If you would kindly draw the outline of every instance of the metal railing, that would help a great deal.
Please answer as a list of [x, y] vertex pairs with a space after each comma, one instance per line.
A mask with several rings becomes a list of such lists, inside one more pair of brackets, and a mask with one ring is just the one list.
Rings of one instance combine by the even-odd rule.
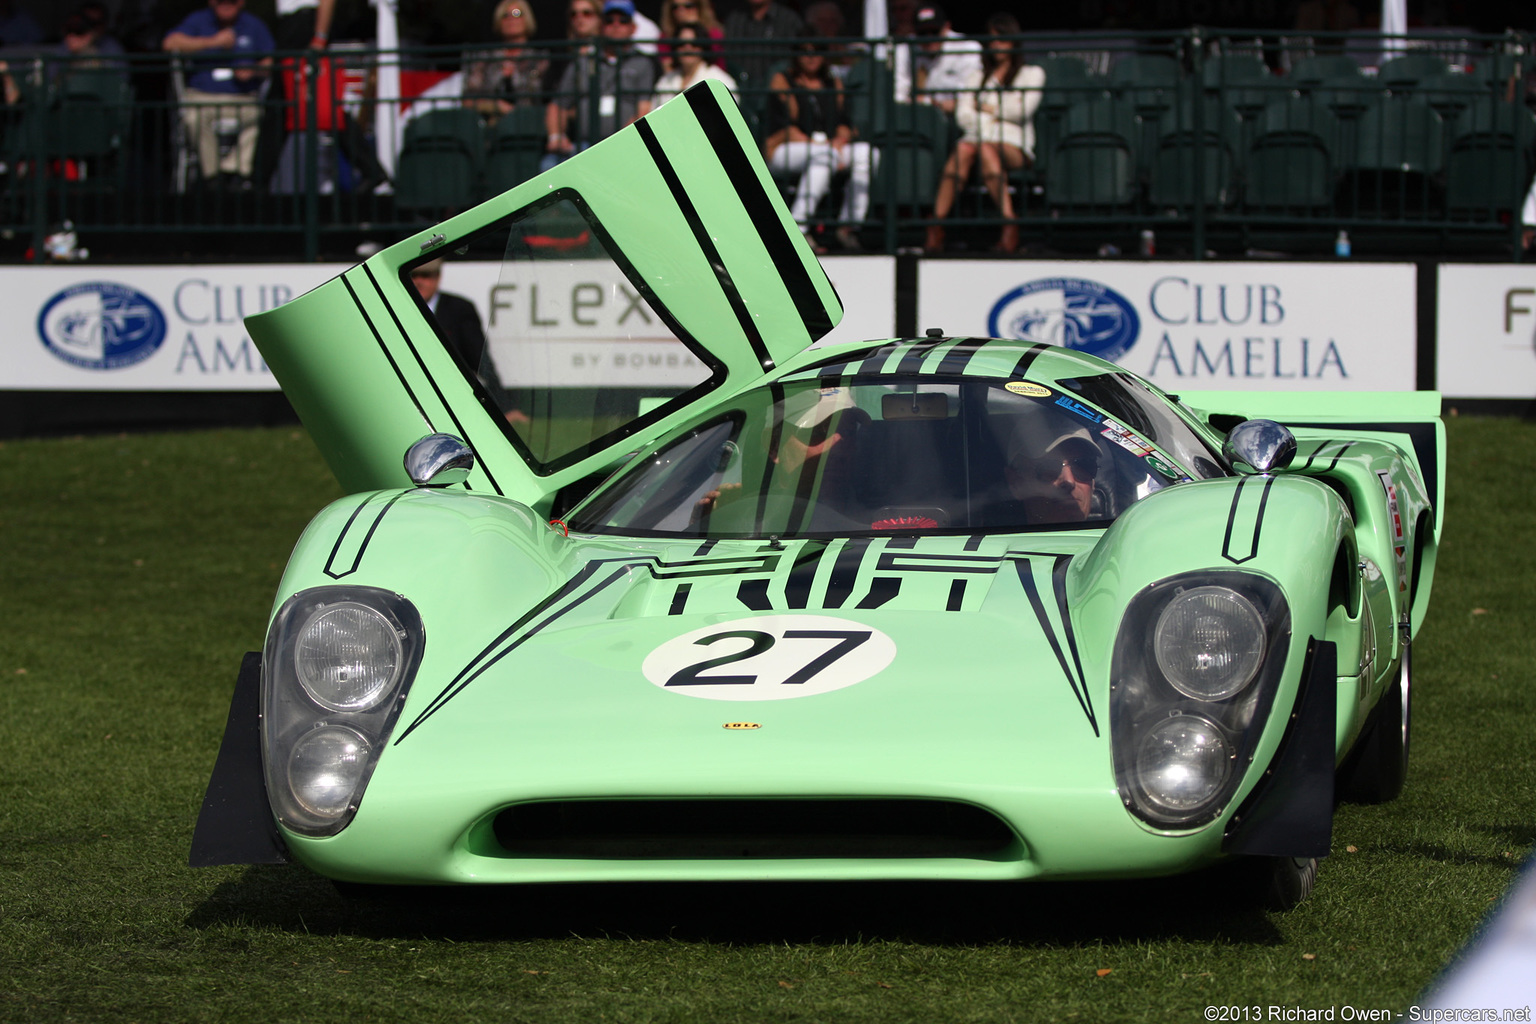
[[[1535, 169], [1536, 123], [1526, 102], [1531, 37], [1452, 35], [1247, 38], [1194, 27], [1183, 32], [1115, 38], [1078, 33], [1022, 36], [1012, 41], [1048, 72], [1034, 116], [1035, 162], [1007, 176], [1022, 242], [1038, 251], [1110, 255], [1154, 245], [1159, 254], [1332, 253], [1342, 231], [1355, 251], [1521, 259], [1520, 209]], [[244, 102], [244, 123], [222, 100], [189, 93], [184, 84], [195, 69], [154, 53], [83, 64], [47, 55], [8, 63], [21, 100], [3, 111], [0, 252], [41, 262], [53, 257], [44, 241], [66, 221], [99, 260], [352, 258], [359, 243], [385, 243], [530, 177], [546, 159], [545, 109], [573, 55], [571, 43], [549, 43], [534, 53], [552, 66], [536, 93], [466, 96], [452, 75], [475, 60], [500, 59], [492, 50], [419, 50], [388, 54], [359, 47], [277, 55], [268, 83]], [[913, 40], [829, 40], [817, 44], [832, 56], [853, 126], [879, 153], [867, 219], [852, 226], [865, 250], [891, 252], [921, 246], [932, 219], [933, 196], [960, 133], [918, 84], [903, 86], [902, 68], [922, 60]], [[773, 122], [771, 71], [786, 65], [795, 45], [720, 42], [710, 44], [727, 69], [764, 68], [738, 80], [738, 100], [760, 142]], [[1002, 218], [978, 177], [971, 177], [945, 221], [951, 252], [980, 251], [995, 237]], [[578, 79], [575, 97], [598, 122], [607, 109], [600, 90]], [[842, 226], [833, 200], [807, 226], [814, 234]], [[374, 190], [367, 154], [378, 153], [393, 183]], [[211, 135], [216, 167], [196, 144], [199, 133]], [[791, 174], [778, 182], [790, 197], [800, 182]], [[241, 131], [255, 147], [242, 165]]]

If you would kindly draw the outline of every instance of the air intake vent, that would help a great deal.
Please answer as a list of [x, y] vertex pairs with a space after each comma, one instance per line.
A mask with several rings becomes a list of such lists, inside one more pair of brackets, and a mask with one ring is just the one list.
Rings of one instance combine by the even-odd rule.
[[547, 858], [701, 859], [716, 860], [826, 858], [1000, 858], [1017, 842], [1012, 830], [991, 813], [967, 804], [929, 800], [763, 800], [620, 800], [552, 801], [513, 806], [495, 816], [494, 836], [509, 856]]

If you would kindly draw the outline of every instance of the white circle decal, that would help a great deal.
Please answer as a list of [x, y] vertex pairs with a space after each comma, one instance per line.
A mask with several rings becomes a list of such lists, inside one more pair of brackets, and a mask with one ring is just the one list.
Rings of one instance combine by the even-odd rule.
[[647, 656], [641, 667], [647, 680], [672, 692], [718, 700], [749, 701], [772, 700], [808, 696], [846, 687], [869, 678], [888, 666], [896, 655], [896, 645], [887, 635], [859, 622], [819, 615], [772, 615], [732, 620], [696, 629], [661, 644]]

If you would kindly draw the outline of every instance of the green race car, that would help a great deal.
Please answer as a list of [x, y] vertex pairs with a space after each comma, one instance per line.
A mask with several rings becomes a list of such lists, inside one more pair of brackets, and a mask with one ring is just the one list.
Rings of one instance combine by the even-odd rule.
[[[298, 861], [337, 881], [386, 884], [759, 879], [1082, 879], [1166, 875], [1234, 861], [1281, 906], [1304, 896], [1329, 845], [1335, 795], [1371, 801], [1395, 797], [1407, 766], [1410, 641], [1425, 617], [1437, 548], [1445, 447], [1437, 394], [1166, 394], [1107, 361], [1040, 343], [944, 336], [816, 346], [842, 315], [839, 299], [787, 211], [728, 93], [709, 83], [524, 185], [390, 248], [286, 306], [248, 319], [249, 331], [346, 490], [301, 536], [282, 579], [262, 654], [247, 656], [194, 842], [194, 864]], [[456, 344], [411, 283], [411, 270], [448, 251], [502, 254], [490, 354]]]

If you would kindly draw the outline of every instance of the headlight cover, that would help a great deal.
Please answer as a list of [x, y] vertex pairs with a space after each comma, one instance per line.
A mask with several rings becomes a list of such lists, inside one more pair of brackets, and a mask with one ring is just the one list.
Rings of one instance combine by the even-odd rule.
[[1266, 644], [1264, 624], [1255, 606], [1235, 590], [1224, 586], [1203, 586], [1181, 591], [1163, 607], [1154, 629], [1154, 652], [1158, 668], [1171, 685], [1190, 698], [1206, 701], [1224, 700], [1238, 693], [1252, 681], [1262, 663]]
[[1284, 665], [1290, 634], [1290, 613], [1278, 586], [1264, 577], [1236, 571], [1207, 571], [1161, 580], [1136, 596], [1121, 622], [1113, 657], [1111, 695], [1111, 741], [1117, 785], [1127, 810], [1157, 829], [1199, 828], [1217, 817], [1237, 789], [1267, 717]]
[[339, 586], [313, 588], [294, 595], [279, 609], [270, 628], [263, 659], [263, 752], [269, 801], [278, 820], [288, 830], [308, 836], [331, 836], [346, 827], [355, 813], [379, 755], [386, 744], [423, 653], [424, 633], [419, 612], [401, 596], [376, 587]]

